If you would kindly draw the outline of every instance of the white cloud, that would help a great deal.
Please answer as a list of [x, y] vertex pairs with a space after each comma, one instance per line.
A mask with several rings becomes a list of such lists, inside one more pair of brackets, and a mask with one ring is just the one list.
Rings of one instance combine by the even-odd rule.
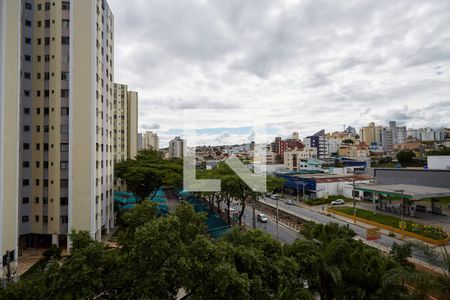
[[[450, 110], [447, 105], [450, 98], [450, 32], [447, 27], [450, 22], [450, 2], [443, 0], [430, 1], [314, 0], [293, 1], [241, 0], [214, 1], [200, 0], [109, 0], [115, 19], [115, 79], [140, 92], [140, 130], [158, 123], [161, 131], [182, 127], [182, 109], [191, 108], [255, 108], [267, 110], [268, 118], [262, 120], [280, 129], [280, 134], [296, 130], [303, 135], [311, 134], [320, 129], [333, 130], [341, 129], [343, 124], [360, 127], [370, 121], [383, 122], [395, 118], [409, 126], [445, 126], [450, 124]], [[211, 127], [220, 127], [222, 119], [218, 118]], [[237, 119], [236, 126], [246, 126]]]

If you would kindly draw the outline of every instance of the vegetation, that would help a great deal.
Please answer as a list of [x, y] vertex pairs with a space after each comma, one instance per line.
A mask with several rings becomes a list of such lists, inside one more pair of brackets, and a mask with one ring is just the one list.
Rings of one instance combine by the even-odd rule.
[[413, 163], [414, 161], [415, 153], [411, 151], [404, 150], [399, 152], [398, 152], [396, 156], [397, 160], [401, 165], [403, 167], [405, 167]]
[[[396, 228], [400, 228], [401, 219], [397, 217], [389, 215], [380, 214], [380, 213], [375, 214], [371, 211], [366, 210], [358, 208], [356, 208], [356, 217], [357, 217], [371, 221]], [[422, 229], [417, 226], [414, 226], [415, 223], [408, 221], [404, 221], [406, 224], [406, 231], [411, 232], [427, 237], [438, 240], [442, 240], [448, 237], [446, 233], [439, 230], [431, 226], [423, 226]], [[337, 211], [348, 215], [353, 216], [353, 207], [333, 207], [330, 211]]]
[[450, 148], [443, 146], [436, 150], [435, 150], [427, 152], [427, 156], [437, 156], [442, 155], [442, 156], [446, 155], [450, 155]]
[[318, 296], [322, 299], [421, 299], [429, 293], [443, 296], [445, 292], [444, 277], [434, 278], [418, 271], [405, 262], [411, 252], [396, 250], [390, 258], [379, 251], [353, 239], [354, 232], [337, 224], [317, 225], [312, 224], [305, 226], [302, 232], [304, 240], [297, 239], [292, 245], [282, 244], [260, 230], [241, 231], [236, 228], [219, 240], [214, 242], [207, 236], [204, 221], [205, 215], [196, 213], [188, 203], [181, 203], [173, 215], [156, 218], [156, 205], [145, 202], [124, 214], [123, 229], [118, 235], [119, 249], [109, 250], [100, 243], [92, 240], [87, 232], [72, 233], [73, 248], [70, 256], [64, 264], [54, 263], [47, 270], [32, 278], [22, 280], [0, 291], [0, 299], [173, 299], [181, 287], [188, 293], [188, 299], [313, 299]]
[[167, 160], [163, 159], [159, 152], [152, 150], [141, 150], [138, 154], [135, 159], [130, 159], [120, 162], [115, 165], [115, 178], [118, 178], [124, 181], [127, 185], [128, 190], [134, 194], [139, 203], [141, 202], [152, 193], [151, 200], [155, 196], [158, 189], [163, 186], [167, 185], [180, 188], [182, 185], [182, 160], [174, 158], [175, 159]]
[[[240, 226], [242, 223], [242, 219], [246, 206], [253, 206], [253, 212], [255, 215], [254, 202], [264, 194], [261, 192], [255, 192], [233, 171], [224, 163], [220, 163], [215, 169], [209, 170], [205, 170], [198, 172], [197, 177], [201, 179], [221, 179], [221, 192], [202, 192], [198, 194], [208, 201], [211, 211], [215, 205], [220, 209], [223, 203], [227, 208], [228, 215], [227, 216], [228, 223], [231, 224], [230, 210], [231, 202], [235, 201], [239, 202], [241, 209], [238, 216]], [[267, 183], [266, 181], [267, 190], [271, 192], [280, 191], [284, 184], [284, 179], [271, 176], [266, 177]], [[256, 215], [253, 219], [256, 220]]]

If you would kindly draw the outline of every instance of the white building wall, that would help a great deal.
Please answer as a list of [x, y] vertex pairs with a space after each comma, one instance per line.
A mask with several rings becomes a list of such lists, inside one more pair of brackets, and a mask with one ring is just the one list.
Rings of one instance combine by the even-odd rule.
[[450, 156], [430, 156], [428, 157], [427, 158], [427, 164], [429, 169], [438, 170], [450, 170]]

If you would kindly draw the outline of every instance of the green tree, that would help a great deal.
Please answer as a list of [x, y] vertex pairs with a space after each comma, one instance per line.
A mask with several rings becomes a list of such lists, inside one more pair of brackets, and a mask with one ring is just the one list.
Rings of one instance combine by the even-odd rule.
[[151, 200], [155, 196], [158, 189], [164, 185], [180, 188], [182, 184], [182, 161], [179, 159], [164, 160], [159, 152], [152, 150], [141, 150], [135, 158], [120, 162], [115, 165], [115, 177], [123, 180], [126, 182], [128, 190], [133, 192], [138, 201], [141, 202], [152, 193]]
[[415, 153], [411, 151], [404, 150], [397, 153], [396, 158], [403, 168], [404, 167], [414, 162], [413, 158], [415, 157]]

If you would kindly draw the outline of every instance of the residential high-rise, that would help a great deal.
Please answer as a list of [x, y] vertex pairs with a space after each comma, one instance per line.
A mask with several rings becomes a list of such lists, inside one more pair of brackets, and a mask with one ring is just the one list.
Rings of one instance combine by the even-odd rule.
[[137, 142], [137, 147], [138, 151], [143, 149], [143, 137], [142, 133], [138, 133]]
[[380, 126], [376, 126], [374, 122], [371, 122], [369, 125], [360, 129], [360, 140], [364, 142], [369, 146], [373, 144], [381, 145], [381, 133], [384, 127]]
[[169, 141], [169, 157], [172, 158], [180, 158], [183, 156], [184, 140], [179, 137], [175, 137], [174, 139]]
[[103, 232], [108, 232], [114, 225], [113, 198], [113, 120], [114, 112], [113, 89], [113, 45], [114, 19], [107, 2], [103, 0], [50, 1], [36, 0], [23, 0], [21, 18], [16, 20], [22, 24], [21, 39], [22, 43], [21, 54], [22, 60], [21, 95], [20, 100], [21, 110], [20, 123], [22, 130], [20, 140], [21, 149], [20, 154], [20, 243], [23, 247], [65, 243], [68, 234], [72, 229], [88, 231], [94, 239], [99, 240]]
[[128, 91], [128, 85], [120, 84], [115, 83], [114, 86], [114, 156], [114, 162], [117, 162], [136, 157], [137, 151], [137, 138], [138, 134], [137, 129], [138, 124], [137, 113], [138, 106], [137, 103], [137, 92]]
[[141, 135], [143, 140], [142, 142], [143, 144], [143, 149], [152, 149], [158, 151], [159, 149], [159, 138], [157, 134], [152, 132], [153, 131], [147, 131]]
[[306, 146], [309, 147], [316, 148], [317, 150], [317, 156], [318, 158], [322, 158], [326, 157], [328, 153], [326, 139], [325, 130], [320, 130], [320, 131], [311, 136], [306, 137], [305, 140]]
[[0, 269], [0, 279], [11, 275], [11, 266], [15, 265], [17, 261], [18, 247], [18, 193], [19, 147], [19, 116], [20, 72], [20, 33], [21, 27], [20, 23], [21, 5], [20, 1], [12, 0], [0, 0], [0, 248], [1, 252]]

